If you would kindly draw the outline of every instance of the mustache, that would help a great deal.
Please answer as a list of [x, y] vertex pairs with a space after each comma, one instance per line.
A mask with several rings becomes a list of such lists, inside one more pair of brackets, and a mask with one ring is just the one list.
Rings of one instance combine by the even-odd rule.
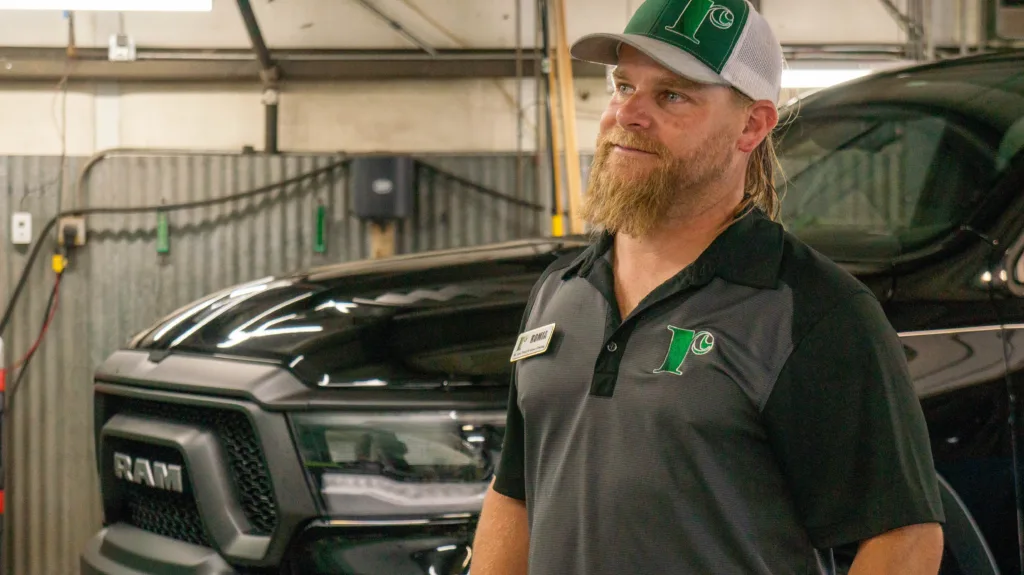
[[615, 146], [630, 148], [664, 157], [668, 156], [668, 151], [666, 147], [660, 143], [640, 133], [628, 131], [618, 128], [600, 136], [598, 146], [603, 151], [608, 152]]

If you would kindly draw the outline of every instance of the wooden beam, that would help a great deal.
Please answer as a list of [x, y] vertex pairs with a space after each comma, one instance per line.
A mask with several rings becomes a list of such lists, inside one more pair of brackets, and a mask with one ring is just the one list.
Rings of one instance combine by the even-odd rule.
[[561, 112], [558, 94], [558, 83], [555, 63], [556, 59], [554, 44], [549, 47], [551, 65], [548, 70], [548, 88], [550, 107], [551, 150], [550, 155], [552, 165], [554, 184], [554, 213], [552, 223], [552, 235], [560, 237], [565, 235], [566, 227], [563, 199], [564, 189], [563, 185], [561, 159], [562, 151], [561, 136], [560, 132], [562, 124], [560, 117]]
[[570, 220], [570, 227], [573, 234], [580, 234], [584, 232], [584, 227], [580, 212], [582, 201], [582, 177], [579, 152], [572, 65], [567, 38], [564, 0], [554, 0], [556, 44], [560, 100], [565, 137], [566, 177], [568, 185]]
[[378, 259], [390, 257], [394, 255], [396, 250], [396, 243], [397, 229], [394, 221], [388, 221], [384, 222], [370, 222], [370, 255], [371, 259]]

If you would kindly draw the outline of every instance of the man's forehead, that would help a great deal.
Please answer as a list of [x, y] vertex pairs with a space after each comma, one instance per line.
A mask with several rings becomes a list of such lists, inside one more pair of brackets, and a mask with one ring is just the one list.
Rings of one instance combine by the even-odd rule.
[[620, 44], [618, 55], [618, 62], [613, 71], [613, 78], [625, 81], [638, 81], [632, 77], [643, 75], [644, 79], [664, 84], [688, 88], [699, 88], [705, 85], [682, 76], [664, 66], [653, 58], [639, 50], [627, 44]]
[[636, 82], [641, 78], [646, 81], [672, 86], [687, 88], [699, 88], [707, 86], [677, 74], [652, 61], [648, 64], [642, 64], [626, 61], [621, 61], [612, 71], [613, 80], [624, 82]]

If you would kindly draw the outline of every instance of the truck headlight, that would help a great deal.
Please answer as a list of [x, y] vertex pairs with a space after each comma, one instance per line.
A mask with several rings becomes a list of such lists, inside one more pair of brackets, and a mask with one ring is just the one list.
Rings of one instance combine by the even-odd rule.
[[305, 467], [328, 515], [357, 519], [436, 516], [479, 512], [498, 459], [504, 433], [505, 415], [497, 412], [431, 412], [406, 413], [305, 413], [292, 415], [292, 420], [299, 450]]

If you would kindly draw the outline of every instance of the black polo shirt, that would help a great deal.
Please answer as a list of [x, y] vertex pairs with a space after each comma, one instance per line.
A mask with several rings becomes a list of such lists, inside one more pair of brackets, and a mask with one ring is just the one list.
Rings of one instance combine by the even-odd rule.
[[944, 521], [924, 417], [912, 386], [901, 344], [873, 294], [855, 278], [796, 239], [758, 211], [750, 212], [720, 235], [695, 262], [647, 296], [629, 316], [621, 319], [614, 294], [610, 236], [606, 235], [573, 261], [556, 261], [536, 284], [524, 317], [523, 332], [555, 324], [547, 351], [515, 361], [505, 442], [494, 488], [501, 493], [527, 502], [530, 528], [529, 575], [705, 574], [805, 574], [822, 572], [818, 550], [856, 542], [908, 524]]

